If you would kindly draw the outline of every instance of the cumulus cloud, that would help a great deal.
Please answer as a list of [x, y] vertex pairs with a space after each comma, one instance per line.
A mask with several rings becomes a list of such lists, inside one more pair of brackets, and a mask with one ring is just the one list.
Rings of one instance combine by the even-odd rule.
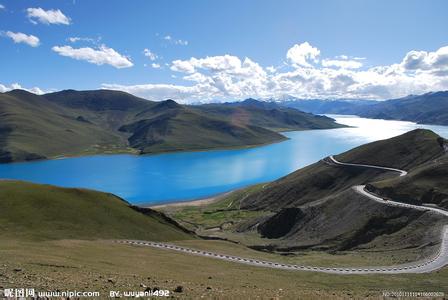
[[39, 95], [47, 93], [53, 91], [51, 90], [45, 91], [38, 87], [27, 88], [23, 87], [18, 83], [13, 83], [9, 85], [0, 84], [0, 92], [2, 93], [10, 91], [16, 89], [20, 89], [28, 91]]
[[107, 89], [117, 90], [121, 90], [150, 100], [158, 101], [168, 99], [184, 100], [185, 99], [193, 98], [199, 93], [203, 92], [199, 86], [190, 86], [192, 87], [178, 85], [168, 84], [154, 84], [132, 85], [106, 84], [102, 84], [102, 88]]
[[55, 46], [51, 49], [60, 55], [68, 57], [78, 60], [83, 60], [93, 64], [100, 65], [107, 64], [112, 66], [116, 68], [125, 68], [134, 66], [129, 58], [119, 53], [113, 49], [108, 47], [103, 44], [96, 49], [88, 47], [78, 48], [73, 48], [70, 46]]
[[15, 42], [13, 43], [24, 43], [32, 47], [36, 47], [40, 45], [40, 41], [39, 38], [33, 35], [29, 35], [19, 32], [14, 32], [8, 31], [4, 33], [2, 33], [2, 34], [10, 38]]
[[334, 67], [348, 69], [356, 69], [361, 68], [363, 64], [360, 62], [356, 60], [350, 60], [347, 58], [348, 59], [339, 60], [327, 59], [323, 59], [321, 63], [323, 67]]
[[172, 61], [170, 69], [180, 75], [179, 77], [185, 81], [183, 85], [152, 84], [135, 85], [129, 86], [104, 83], [103, 87], [120, 89], [153, 100], [161, 100], [168, 98], [182, 101], [235, 100], [249, 97], [262, 98], [283, 98], [284, 94], [302, 98], [346, 98], [369, 99], [386, 99], [402, 97], [411, 94], [419, 94], [431, 91], [448, 89], [448, 64], [447, 53], [448, 47], [443, 47], [432, 52], [424, 51], [411, 51], [405, 55], [401, 62], [389, 65], [365, 68], [362, 63], [365, 58], [340, 55], [333, 58], [322, 58], [318, 65], [321, 54], [319, 49], [305, 42], [294, 46], [286, 52], [287, 63], [277, 68], [271, 66], [264, 68], [249, 58], [241, 58], [231, 55], [212, 56], [200, 58], [193, 57], [189, 59]]
[[196, 71], [196, 69], [202, 69], [209, 70], [213, 72], [232, 72], [236, 70], [241, 68], [241, 61], [238, 57], [229, 55], [225, 54], [227, 55], [209, 57], [198, 59], [193, 57], [188, 60], [177, 60], [173, 61], [171, 69], [174, 71], [192, 73]]
[[207, 91], [213, 91], [214, 94], [226, 97], [243, 97], [247, 94], [262, 96], [264, 91], [264, 86], [267, 78], [266, 71], [257, 63], [246, 57], [242, 60], [235, 56], [227, 55], [215, 56], [197, 59], [193, 57], [188, 60], [176, 60], [172, 62], [171, 70], [188, 74], [182, 78], [196, 83], [202, 85], [207, 85]]
[[143, 54], [147, 57], [152, 61], [154, 61], [159, 57], [149, 49], [145, 48], [143, 52]]
[[293, 63], [293, 65], [303, 67], [311, 67], [310, 61], [318, 62], [318, 58], [320, 54], [320, 50], [310, 45], [308, 42], [305, 42], [301, 44], [296, 44], [291, 48], [287, 52], [287, 59]]
[[444, 46], [433, 52], [421, 51], [411, 51], [407, 53], [403, 60], [401, 64], [405, 70], [418, 71], [425, 71], [430, 70], [435, 71], [448, 70], [448, 46]]
[[161, 68], [161, 65], [157, 63], [153, 63], [151, 64], [152, 68], [159, 69], [157, 68]]
[[52, 9], [48, 10], [45, 10], [41, 8], [28, 8], [27, 11], [27, 16], [32, 23], [35, 24], [40, 23], [49, 25], [50, 24], [57, 24], [70, 25], [71, 23], [71, 19], [62, 13], [61, 10], [57, 9], [57, 10]]

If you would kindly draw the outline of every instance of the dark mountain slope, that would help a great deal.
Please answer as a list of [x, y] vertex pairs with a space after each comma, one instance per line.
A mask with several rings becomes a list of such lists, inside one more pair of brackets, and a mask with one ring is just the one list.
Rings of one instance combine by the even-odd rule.
[[448, 209], [448, 158], [446, 154], [444, 157], [426, 163], [410, 172], [406, 177], [401, 178], [397, 178], [371, 183], [366, 187], [375, 193], [388, 198], [407, 203], [420, 205], [425, 204], [430, 204], [439, 206]]
[[119, 91], [103, 90], [82, 91], [68, 90], [57, 92], [44, 95], [44, 97], [53, 103], [66, 108], [87, 120], [109, 130], [116, 130], [125, 123], [133, 121], [140, 114], [146, 110], [150, 109], [157, 104], [154, 102], [139, 98], [127, 93]]
[[361, 164], [369, 164], [373, 165], [386, 166], [394, 168], [409, 170], [426, 162], [441, 156], [445, 153], [444, 146], [444, 140], [432, 131], [424, 129], [416, 129], [396, 137], [363, 145], [341, 154], [334, 157], [343, 162], [355, 162]]
[[84, 152], [107, 151], [116, 147], [125, 148], [126, 144], [125, 139], [116, 134], [80, 118], [75, 112], [54, 104], [43, 97], [23, 91], [12, 91], [0, 95], [0, 162], [6, 162], [28, 160], [65, 155], [73, 155]]
[[[366, 168], [336, 166], [321, 161], [292, 173], [265, 186], [263, 190], [250, 195], [243, 201], [242, 206], [247, 209], [265, 209], [276, 210], [289, 206], [299, 206], [344, 190], [354, 185], [364, 184], [382, 179], [386, 176], [396, 177], [396, 173], [390, 172], [390, 174], [384, 171]], [[389, 139], [366, 144], [336, 156], [339, 161], [386, 166], [410, 170], [426, 162], [442, 156], [444, 152], [440, 137], [431, 131], [418, 129], [409, 132], [400, 136]]]
[[[258, 192], [248, 195], [241, 204], [241, 208], [252, 210], [265, 210], [278, 211], [285, 207], [297, 207], [345, 190], [356, 184], [363, 184], [386, 177], [387, 176], [383, 171], [359, 168], [340, 168], [321, 161], [294, 172], [280, 179], [266, 185], [264, 189]], [[389, 174], [390, 177], [395, 174]]]
[[248, 99], [242, 102], [238, 102], [219, 104], [210, 104], [195, 107], [196, 109], [217, 117], [223, 117], [235, 124], [244, 125], [252, 125], [266, 128], [277, 131], [286, 130], [321, 129], [344, 127], [345, 126], [335, 123], [333, 119], [323, 116], [318, 116], [303, 112], [296, 109], [281, 106], [272, 102], [265, 102], [252, 99]]
[[105, 111], [110, 110], [125, 111], [140, 110], [146, 107], [155, 105], [155, 102], [149, 101], [124, 92], [112, 90], [93, 90], [87, 91], [63, 90], [63, 91], [45, 94], [44, 97], [50, 101], [67, 107], [92, 111]]
[[448, 125], [448, 91], [441, 91], [439, 92], [429, 93], [421, 95], [414, 95], [398, 99], [384, 101], [374, 105], [362, 107], [355, 110], [354, 113], [364, 117], [385, 119], [404, 120], [424, 124], [431, 124]]
[[[438, 240], [443, 219], [435, 214], [408, 209], [387, 206], [360, 195], [350, 188], [354, 185], [367, 184], [369, 188], [385, 196], [404, 201], [417, 203], [428, 202], [442, 206], [446, 205], [448, 198], [446, 163], [446, 142], [437, 135], [428, 130], [415, 130], [397, 137], [360, 146], [337, 156], [338, 160], [342, 162], [362, 163], [403, 168], [411, 172], [407, 176], [399, 178], [396, 173], [366, 168], [336, 165], [327, 159], [297, 171], [287, 176], [248, 193], [243, 193], [240, 203], [241, 209], [265, 212], [262, 217], [253, 218], [238, 224], [236, 231], [241, 235], [249, 234], [252, 238], [251, 247], [281, 251], [291, 251], [302, 248], [337, 250], [366, 249], [375, 249], [379, 251], [387, 251], [395, 249], [416, 249], [420, 247], [426, 248], [435, 245], [429, 241]], [[258, 242], [253, 239], [254, 234], [260, 236]], [[412, 193], [413, 197], [407, 198]]]
[[[181, 107], [171, 108], [164, 113], [158, 113], [156, 117], [141, 120], [121, 127], [120, 131], [127, 132], [132, 134], [129, 139], [130, 145], [134, 148], [138, 149], [143, 153], [151, 153], [164, 151], [194, 150], [232, 147], [237, 146], [247, 146], [273, 142], [285, 139], [282, 135], [263, 128], [249, 125], [247, 126], [239, 126], [223, 120], [207, 117], [185, 108]], [[158, 106], [154, 107], [158, 112]]]
[[441, 226], [446, 224], [444, 217], [425, 212], [388, 206], [369, 200], [349, 190], [323, 199], [307, 206], [286, 208], [258, 225], [257, 230], [262, 237], [272, 239], [264, 242], [266, 247], [271, 250], [282, 251], [292, 251], [305, 248], [324, 250], [340, 250], [367, 249], [379, 251], [384, 251], [411, 248], [422, 248], [433, 245], [433, 241], [438, 241]]

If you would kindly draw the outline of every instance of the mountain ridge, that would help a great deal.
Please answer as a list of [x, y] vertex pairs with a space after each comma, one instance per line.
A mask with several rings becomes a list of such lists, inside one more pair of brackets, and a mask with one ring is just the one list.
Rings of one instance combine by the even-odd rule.
[[90, 154], [111, 153], [128, 153], [139, 154], [194, 150], [204, 150], [253, 146], [276, 142], [287, 139], [277, 131], [285, 130], [333, 128], [342, 127], [331, 119], [306, 114], [296, 110], [286, 110], [280, 107], [273, 111], [265, 108], [249, 108], [214, 106], [215, 110], [211, 112], [208, 107], [181, 105], [172, 100], [156, 102], [146, 100], [121, 91], [105, 90], [94, 90], [86, 91], [66, 90], [42, 95], [38, 95], [22, 90], [14, 90], [0, 94], [0, 156], [0, 162], [10, 162]]

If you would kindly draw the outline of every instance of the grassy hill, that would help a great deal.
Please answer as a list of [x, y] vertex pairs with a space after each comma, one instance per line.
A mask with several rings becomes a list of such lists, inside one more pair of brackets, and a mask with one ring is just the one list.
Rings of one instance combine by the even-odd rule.
[[22, 90], [15, 90], [0, 95], [0, 162], [23, 161], [56, 156], [113, 151], [118, 149], [122, 150], [126, 149], [126, 139], [113, 132], [79, 117], [82, 116], [62, 106], [54, 104], [45, 98]]
[[331, 119], [312, 115], [289, 109], [250, 107], [230, 107], [223, 105], [208, 107], [180, 105], [171, 100], [156, 102], [148, 101], [123, 92], [106, 90], [82, 91], [68, 90], [39, 96], [22, 90], [15, 90], [0, 94], [0, 162], [9, 162], [77, 155], [105, 153], [152, 153], [170, 151], [195, 150], [251, 146], [280, 141], [286, 138], [275, 131], [282, 130], [333, 128], [340, 126]]
[[208, 104], [197, 107], [197, 109], [210, 115], [219, 116], [225, 116], [230, 121], [235, 124], [247, 124], [267, 128], [275, 131], [288, 130], [323, 129], [344, 127], [336, 123], [329, 117], [313, 115], [313, 114], [300, 111], [296, 109], [285, 107], [272, 102], [265, 102], [252, 99], [247, 99], [241, 102], [236, 102], [220, 104]]
[[193, 239], [193, 236], [159, 213], [149, 210], [140, 213], [134, 209], [125, 201], [111, 194], [82, 189], [73, 189], [63, 188], [47, 185], [41, 185], [17, 181], [0, 181], [0, 239], [6, 239], [10, 238], [31, 240], [36, 239], [137, 239], [158, 240], [163, 241], [170, 240]]
[[279, 141], [286, 139], [283, 135], [264, 128], [251, 125], [235, 125], [230, 122], [216, 118], [211, 118], [182, 107], [168, 113], [159, 115], [149, 119], [143, 119], [127, 125], [122, 126], [119, 130], [122, 132], [130, 133], [129, 143], [132, 148], [138, 149], [143, 153], [151, 153], [172, 151], [193, 150], [250, 146], [257, 145]]

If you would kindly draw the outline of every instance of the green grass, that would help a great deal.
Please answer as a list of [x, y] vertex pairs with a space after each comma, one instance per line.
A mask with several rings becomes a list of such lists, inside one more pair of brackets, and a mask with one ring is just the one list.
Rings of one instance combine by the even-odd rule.
[[220, 197], [218, 195], [218, 200], [203, 206], [180, 206], [174, 207], [166, 206], [160, 209], [162, 211], [177, 221], [181, 223], [186, 227], [190, 229], [199, 231], [223, 227], [227, 230], [233, 229], [234, 225], [246, 220], [265, 215], [268, 212], [262, 211], [258, 211], [240, 210], [240, 201], [247, 195], [258, 190], [262, 189], [264, 184], [258, 184], [242, 189], [238, 190]]
[[145, 215], [134, 210], [123, 200], [111, 194], [81, 189], [71, 189], [14, 181], [0, 181], [0, 236], [10, 238], [14, 237], [22, 239], [132, 239], [166, 240], [193, 238], [155, 213]]

